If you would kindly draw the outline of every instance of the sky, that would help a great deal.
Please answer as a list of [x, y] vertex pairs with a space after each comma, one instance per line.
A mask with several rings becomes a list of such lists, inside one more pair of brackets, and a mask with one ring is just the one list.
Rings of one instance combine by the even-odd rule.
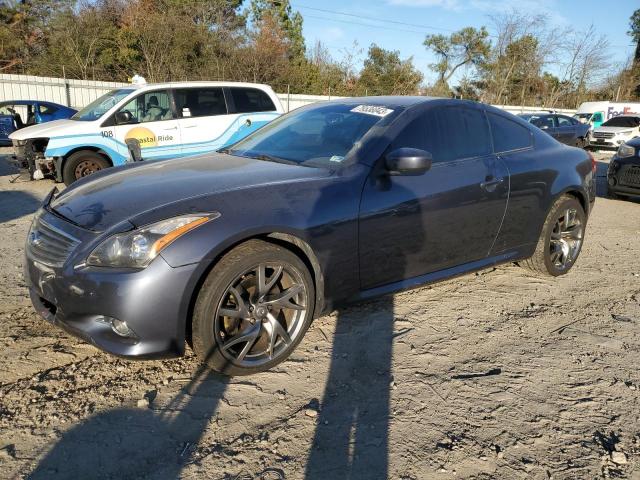
[[587, 30], [592, 23], [597, 29], [598, 33], [606, 36], [610, 45], [610, 60], [617, 64], [623, 63], [633, 54], [634, 48], [631, 37], [627, 35], [629, 19], [635, 9], [640, 8], [639, 0], [397, 0], [321, 0], [291, 0], [292, 7], [303, 15], [305, 40], [308, 48], [320, 40], [327, 46], [333, 58], [338, 60], [343, 57], [345, 49], [352, 50], [353, 42], [357, 41], [362, 52], [360, 56], [359, 67], [366, 54], [367, 47], [374, 42], [385, 49], [398, 50], [402, 59], [413, 56], [414, 64], [425, 76], [425, 80], [430, 84], [436, 76], [428, 67], [436, 58], [421, 45], [426, 34], [442, 33], [446, 35], [467, 26], [481, 27], [485, 25], [492, 34], [491, 16], [514, 9], [525, 14], [547, 14], [551, 27], [561, 29], [572, 27], [577, 30]]

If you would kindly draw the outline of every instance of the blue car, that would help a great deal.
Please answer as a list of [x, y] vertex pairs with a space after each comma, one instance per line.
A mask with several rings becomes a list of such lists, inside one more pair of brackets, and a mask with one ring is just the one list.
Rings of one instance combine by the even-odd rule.
[[48, 122], [60, 119], [68, 119], [77, 112], [76, 110], [62, 105], [46, 101], [32, 100], [14, 100], [10, 101], [0, 102], [0, 146], [11, 146], [12, 142], [8, 137], [11, 133], [24, 127]]
[[244, 375], [272, 368], [293, 352], [314, 318], [353, 301], [363, 300], [508, 262], [519, 262], [538, 273], [554, 276], [567, 274], [578, 258], [595, 198], [595, 161], [587, 151], [565, 146], [524, 120], [491, 106], [468, 101], [414, 97], [365, 97], [320, 103], [295, 110], [276, 119], [231, 146], [205, 155], [137, 163], [96, 172], [58, 194], [52, 190], [35, 217], [26, 241], [25, 274], [34, 308], [47, 320], [109, 352], [126, 357], [145, 358], [183, 354], [186, 340], [212, 369], [230, 375]]

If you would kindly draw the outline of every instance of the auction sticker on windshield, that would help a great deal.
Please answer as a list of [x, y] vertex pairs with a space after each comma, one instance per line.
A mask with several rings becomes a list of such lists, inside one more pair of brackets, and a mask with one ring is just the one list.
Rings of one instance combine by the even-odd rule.
[[363, 113], [378, 116], [383, 118], [394, 111], [385, 107], [373, 105], [360, 105], [350, 110], [352, 112]]

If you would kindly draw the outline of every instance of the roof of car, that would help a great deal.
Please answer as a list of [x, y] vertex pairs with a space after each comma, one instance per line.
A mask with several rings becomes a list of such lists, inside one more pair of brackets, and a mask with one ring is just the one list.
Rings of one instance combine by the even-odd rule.
[[0, 105], [18, 105], [38, 103], [42, 104], [53, 105], [60, 107], [67, 108], [71, 108], [54, 102], [53, 102], [41, 100], [8, 100], [6, 101], [2, 101], [1, 100]]
[[132, 84], [122, 85], [120, 88], [124, 89], [163, 88], [195, 87], [209, 86], [214, 87], [245, 87], [265, 89], [271, 89], [269, 85], [264, 84], [241, 82], [215, 81], [185, 81], [181, 82], [172, 82], [152, 83]]
[[390, 107], [408, 107], [422, 103], [435, 100], [444, 100], [444, 98], [423, 96], [367, 96], [363, 97], [351, 97], [339, 98], [332, 100], [332, 102], [339, 103], [375, 105]]

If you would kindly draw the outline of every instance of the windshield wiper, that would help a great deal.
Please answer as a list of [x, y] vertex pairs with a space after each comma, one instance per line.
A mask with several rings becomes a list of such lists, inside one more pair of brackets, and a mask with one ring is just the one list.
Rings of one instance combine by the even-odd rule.
[[216, 151], [219, 153], [221, 153], [231, 155], [231, 151], [233, 151], [229, 148], [223, 148]]
[[291, 160], [266, 154], [259, 154], [257, 155], [252, 155], [248, 157], [251, 158], [264, 161], [270, 161], [270, 162], [286, 164], [291, 165], [300, 165], [298, 162]]

